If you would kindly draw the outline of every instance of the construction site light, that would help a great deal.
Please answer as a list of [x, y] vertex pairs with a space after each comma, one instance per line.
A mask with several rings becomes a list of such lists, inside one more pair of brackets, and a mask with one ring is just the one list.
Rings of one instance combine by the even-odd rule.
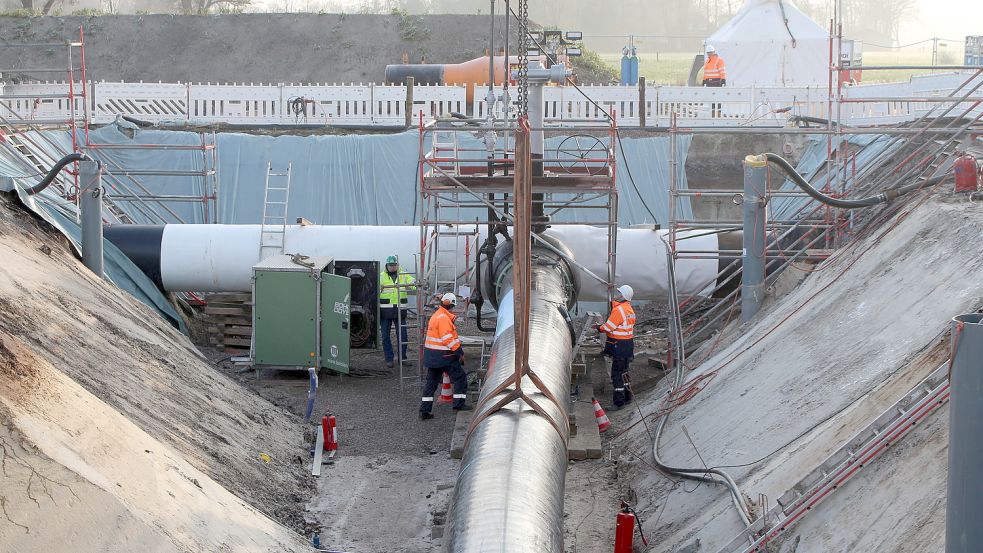
[[579, 48], [566, 48], [565, 52], [568, 57], [578, 57], [582, 56], [582, 50]]
[[568, 31], [565, 35], [566, 40], [571, 41], [583, 41], [583, 33], [578, 31]]

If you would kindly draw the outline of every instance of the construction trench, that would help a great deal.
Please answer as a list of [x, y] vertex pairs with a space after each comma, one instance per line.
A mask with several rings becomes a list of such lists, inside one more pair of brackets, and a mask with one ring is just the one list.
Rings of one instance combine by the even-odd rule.
[[[461, 112], [388, 134], [217, 132], [148, 128], [135, 116], [102, 126], [65, 129], [4, 116], [0, 176], [0, 551], [57, 551], [594, 552], [983, 551], [981, 447], [980, 325], [983, 309], [980, 170], [983, 69], [962, 70], [943, 103], [893, 124], [745, 127], [741, 119], [691, 127], [619, 125], [618, 120], [553, 121], [543, 94], [560, 85], [585, 96], [565, 64], [531, 58], [512, 68], [522, 97], [500, 119], [501, 89], [490, 89], [488, 118]], [[438, 398], [433, 421], [418, 417], [426, 321], [445, 292], [454, 292], [472, 411], [456, 412]], [[611, 362], [594, 327], [607, 317], [614, 288], [630, 283], [637, 315], [630, 386], [635, 399], [622, 410], [611, 410]], [[379, 270], [390, 254], [416, 281], [398, 288], [408, 296], [408, 356], [386, 366], [379, 323]], [[515, 41], [526, 51], [528, 21], [513, 20]], [[408, 64], [402, 69], [421, 78], [434, 67]], [[506, 74], [501, 57], [487, 59], [492, 74]]]

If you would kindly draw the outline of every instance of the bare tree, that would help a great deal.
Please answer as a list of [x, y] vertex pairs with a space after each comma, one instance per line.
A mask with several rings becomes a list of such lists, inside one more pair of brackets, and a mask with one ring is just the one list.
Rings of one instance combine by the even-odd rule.
[[[181, 11], [186, 14], [205, 15], [212, 12], [213, 10], [217, 11], [225, 9], [232, 11], [240, 11], [247, 7], [251, 4], [251, 0], [180, 0]], [[30, 0], [21, 0], [25, 2]]]
[[44, 0], [44, 3], [40, 7], [36, 7], [34, 0], [20, 0], [22, 7], [26, 10], [30, 12], [40, 11], [41, 15], [48, 15], [56, 4], [60, 4], [63, 0]]

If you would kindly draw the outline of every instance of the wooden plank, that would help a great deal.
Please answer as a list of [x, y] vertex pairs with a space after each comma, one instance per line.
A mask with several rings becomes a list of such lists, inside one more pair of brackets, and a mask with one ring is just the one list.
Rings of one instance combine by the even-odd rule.
[[465, 439], [468, 428], [471, 422], [474, 411], [458, 411], [456, 417], [455, 424], [451, 440], [450, 453], [452, 459], [461, 459], [463, 456]]
[[210, 319], [215, 322], [218, 327], [238, 325], [236, 326], [252, 326], [252, 320], [250, 316], [245, 316], [237, 315], [239, 316], [219, 315], [210, 315]]
[[223, 345], [228, 346], [237, 346], [249, 348], [251, 344], [251, 338], [242, 338], [230, 337], [226, 336], [223, 341]]
[[600, 434], [594, 416], [591, 400], [593, 396], [593, 386], [586, 383], [581, 385], [580, 392], [580, 398], [574, 405], [573, 414], [574, 420], [578, 422], [576, 434], [570, 437], [568, 448], [568, 459], [573, 460], [596, 459], [602, 457], [602, 448]]
[[324, 439], [323, 426], [319, 423], [314, 447], [314, 453], [312, 465], [312, 476], [320, 476], [324, 446]]
[[225, 326], [222, 330], [223, 334], [227, 336], [252, 336], [252, 327], [247, 326], [233, 325]]
[[250, 302], [252, 299], [252, 294], [248, 292], [234, 292], [230, 293], [212, 293], [205, 296], [206, 302], [210, 304], [213, 302]]
[[250, 314], [242, 307], [217, 307], [207, 306], [204, 310], [205, 314], [212, 315], [225, 315], [244, 316]]

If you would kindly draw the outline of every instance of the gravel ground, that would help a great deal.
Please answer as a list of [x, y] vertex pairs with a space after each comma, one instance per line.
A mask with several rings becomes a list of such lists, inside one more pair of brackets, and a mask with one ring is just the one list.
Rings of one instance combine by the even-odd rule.
[[[420, 385], [413, 367], [407, 370], [414, 377], [405, 379], [400, 391], [398, 368], [385, 369], [382, 351], [356, 350], [352, 356], [352, 375], [340, 375], [323, 369], [320, 374], [319, 389], [314, 411], [317, 416], [333, 414], [338, 420], [340, 455], [365, 456], [395, 453], [426, 456], [448, 452], [454, 424], [454, 414], [449, 405], [439, 404], [434, 408], [435, 419], [421, 422], [418, 417]], [[307, 372], [263, 369], [258, 377], [252, 370], [238, 375], [228, 361], [221, 363], [224, 371], [271, 402], [301, 416], [304, 412], [309, 384]], [[222, 359], [225, 355], [216, 350], [205, 350], [212, 359]]]

